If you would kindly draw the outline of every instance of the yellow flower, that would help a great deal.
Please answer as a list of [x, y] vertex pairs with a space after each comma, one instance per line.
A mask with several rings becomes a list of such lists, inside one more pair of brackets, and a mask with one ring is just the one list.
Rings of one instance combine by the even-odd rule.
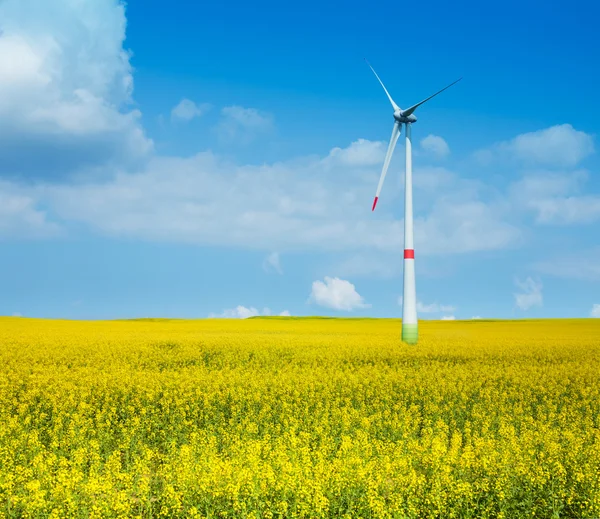
[[52, 518], [199, 517], [295, 518], [370, 517], [479, 517], [486, 518], [574, 516], [600, 516], [600, 321], [421, 322], [422, 339], [416, 347], [401, 344], [398, 320], [266, 319], [233, 320], [75, 322], [0, 318], [0, 517]]

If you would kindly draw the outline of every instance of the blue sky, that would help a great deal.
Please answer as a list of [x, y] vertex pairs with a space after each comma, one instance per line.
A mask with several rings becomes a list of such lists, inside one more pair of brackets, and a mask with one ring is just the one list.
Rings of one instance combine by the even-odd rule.
[[416, 270], [420, 318], [600, 317], [600, 162], [598, 147], [600, 41], [596, 29], [600, 7], [594, 2], [430, 2], [426, 4], [383, 2], [352, 6], [339, 2], [305, 2], [290, 7], [277, 2], [205, 3], [101, 0], [4, 0], [0, 5], [0, 315], [77, 318], [250, 316], [255, 314], [332, 315], [397, 317], [401, 315], [403, 226], [403, 135], [398, 143], [376, 212], [370, 209], [393, 122], [390, 104], [363, 60], [367, 56], [401, 107], [411, 105], [462, 75], [463, 81], [419, 109], [413, 130]]

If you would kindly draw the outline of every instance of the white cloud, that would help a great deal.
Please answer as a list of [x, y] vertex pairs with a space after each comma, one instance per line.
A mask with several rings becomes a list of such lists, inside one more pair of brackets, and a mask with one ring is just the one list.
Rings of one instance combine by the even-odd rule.
[[561, 124], [532, 132], [521, 134], [508, 141], [500, 142], [486, 149], [477, 151], [474, 156], [482, 164], [490, 164], [494, 162], [504, 162], [511, 159], [529, 166], [544, 166], [552, 168], [569, 168], [577, 166], [584, 159], [594, 153], [594, 142], [592, 136], [581, 131], [576, 130], [569, 124]]
[[126, 22], [123, 4], [118, 0], [79, 2], [32, 0], [6, 0], [0, 3], [0, 18], [2, 25], [0, 36], [0, 160], [3, 164], [3, 175], [51, 178], [112, 163], [136, 164], [152, 150], [152, 141], [146, 138], [139, 121], [140, 111], [130, 109], [133, 82], [128, 52], [123, 49]]
[[545, 199], [579, 193], [587, 180], [589, 175], [586, 170], [564, 171], [560, 172], [545, 170], [538, 170], [526, 175], [511, 186], [511, 195], [519, 200], [524, 201], [531, 199]]
[[445, 321], [454, 320], [456, 319], [454, 315], [446, 315], [448, 316], [443, 316], [442, 315], [441, 320]]
[[[400, 254], [403, 246], [403, 223], [383, 209], [374, 215], [370, 207], [379, 167], [372, 168], [370, 176], [347, 165], [333, 164], [328, 158], [313, 157], [257, 166], [238, 166], [206, 151], [189, 158], [155, 157], [144, 171], [136, 174], [116, 173], [113, 181], [63, 186], [50, 186], [43, 190], [44, 200], [61, 218], [88, 224], [104, 234], [154, 240], [233, 246], [282, 251], [315, 249], [334, 251], [352, 251], [371, 250]], [[427, 203], [427, 213], [419, 212], [415, 220], [416, 248], [419, 254], [454, 253], [499, 249], [514, 245], [520, 238], [520, 230], [504, 220], [508, 213], [501, 200], [479, 200], [480, 190], [475, 184], [455, 179], [454, 186], [440, 193], [433, 190], [426, 196], [434, 199]]]
[[472, 158], [477, 165], [486, 167], [492, 165], [499, 156], [497, 152], [498, 146], [495, 147], [476, 150], [471, 154]]
[[572, 224], [582, 224], [595, 222], [600, 219], [600, 196], [588, 195], [590, 196], [573, 197], [558, 199], [554, 199], [540, 200], [536, 202], [536, 208], [538, 212], [538, 216], [537, 221], [541, 223]]
[[[369, 211], [387, 143], [358, 139], [345, 148], [335, 148], [321, 157], [308, 157], [257, 166], [238, 165], [208, 152], [187, 158], [154, 156], [147, 164], [145, 160], [154, 147], [144, 134], [139, 111], [132, 108], [133, 77], [129, 53], [124, 47], [126, 19], [124, 5], [120, 0], [92, 0], [85, 2], [30, 0], [5, 0], [0, 3], [0, 161], [7, 176], [28, 170], [30, 180], [70, 174], [99, 174], [93, 182], [60, 185], [39, 181], [31, 188], [7, 183], [2, 193], [4, 208], [0, 216], [0, 232], [7, 236], [47, 236], [60, 231], [58, 224], [83, 224], [100, 233], [127, 238], [255, 248], [266, 251], [311, 250], [346, 251], [360, 255], [367, 251], [375, 258], [392, 258], [403, 249], [403, 221], [393, 217], [401, 200], [401, 187], [389, 181], [376, 214]], [[446, 254], [503, 249], [519, 243], [522, 231], [513, 221], [514, 198], [506, 202], [504, 193], [493, 194], [484, 184], [463, 179], [442, 167], [415, 169], [416, 206], [415, 231], [417, 254]], [[525, 161], [573, 166], [594, 151], [592, 138], [566, 124], [523, 135], [501, 145]], [[540, 188], [543, 179], [537, 179], [539, 195], [530, 209], [537, 210], [539, 222], [590, 222], [598, 219], [598, 197], [578, 192], [581, 181], [556, 179], [557, 187]], [[237, 105], [223, 108], [220, 129], [226, 136], [245, 139], [273, 128], [273, 115]], [[429, 136], [423, 140], [423, 149], [445, 151], [439, 137]], [[391, 275], [382, 260], [368, 275]], [[345, 272], [364, 270], [369, 258], [365, 261], [356, 260]], [[200, 107], [189, 105], [186, 117]]]
[[47, 216], [45, 211], [38, 209], [35, 198], [7, 183], [0, 182], [0, 239], [5, 238], [40, 238], [53, 237], [63, 233], [59, 225], [48, 220]]
[[600, 318], [600, 304], [594, 304], [590, 313], [590, 316], [594, 318]]
[[280, 274], [284, 273], [283, 272], [281, 266], [280, 260], [280, 256], [278, 252], [272, 252], [264, 259], [263, 264], [263, 268], [266, 272], [270, 272], [274, 271]]
[[476, 320], [483, 319], [479, 316], [472, 316], [471, 318], [472, 320]]
[[563, 254], [545, 261], [536, 263], [532, 266], [538, 271], [547, 274], [562, 278], [596, 281], [600, 280], [600, 247], [581, 251], [576, 254]]
[[[369, 210], [387, 143], [358, 139], [345, 148], [335, 148], [322, 157], [307, 157], [259, 166], [239, 166], [209, 152], [186, 158], [156, 156], [133, 174], [128, 168], [131, 158], [146, 155], [130, 151], [128, 138], [137, 135], [147, 151], [152, 148], [139, 123], [139, 113], [125, 110], [132, 99], [133, 82], [128, 53], [123, 48], [125, 21], [123, 5], [116, 0], [85, 2], [73, 9], [39, 0], [25, 0], [26, 5], [36, 6], [34, 20], [24, 19], [16, 0], [8, 0], [0, 6], [17, 21], [1, 36], [10, 48], [21, 53], [22, 71], [6, 64], [1, 73], [20, 86], [13, 91], [25, 96], [24, 80], [36, 94], [20, 106], [40, 109], [66, 107], [60, 114], [67, 115], [75, 98], [87, 110], [85, 118], [64, 118], [61, 132], [71, 132], [66, 140], [53, 141], [56, 128], [45, 133], [53, 137], [41, 147], [50, 153], [69, 162], [65, 170], [86, 173], [86, 167], [102, 171], [102, 180], [68, 185], [48, 185], [24, 192], [34, 208], [40, 207], [67, 223], [86, 224], [99, 233], [128, 238], [232, 246], [281, 251], [312, 249], [338, 251], [386, 253], [389, 258], [403, 250], [403, 222], [392, 217], [391, 204], [401, 203], [402, 189], [390, 181], [376, 214]], [[418, 254], [445, 254], [502, 249], [519, 242], [521, 231], [509, 221], [510, 213], [502, 196], [490, 198], [476, 182], [464, 180], [443, 168], [425, 168], [415, 170], [415, 188], [420, 191], [415, 217], [415, 235]], [[220, 130], [242, 140], [273, 128], [273, 116], [252, 108], [230, 106], [223, 109]], [[379, 258], [380, 267], [368, 267], [384, 276], [391, 276], [391, 269]], [[346, 271], [365, 270], [358, 259]], [[28, 157], [44, 157], [44, 151], [24, 154]], [[27, 27], [32, 38], [23, 37], [21, 27]], [[29, 23], [47, 28], [41, 31], [30, 29]], [[88, 141], [76, 140], [84, 134], [93, 136]], [[92, 34], [81, 35], [88, 24]], [[17, 148], [7, 144], [5, 149], [12, 153]], [[47, 41], [33, 45], [45, 34]], [[45, 157], [44, 167], [53, 162]], [[99, 30], [95, 21], [105, 24]], [[15, 158], [13, 164], [24, 164]]]
[[179, 104], [174, 107], [171, 112], [171, 119], [176, 120], [189, 121], [197, 117], [200, 117], [206, 113], [209, 109], [210, 105], [206, 103], [199, 105], [188, 99], [182, 99]]
[[225, 309], [222, 313], [218, 314], [213, 313], [209, 314], [209, 318], [230, 318], [244, 319], [260, 315], [260, 312], [254, 307], [247, 308], [246, 306], [239, 305], [232, 309]]
[[[425, 191], [431, 194], [438, 193], [440, 189], [448, 190], [457, 188], [457, 183], [459, 183], [461, 189], [473, 189], [473, 187], [463, 180], [457, 178], [457, 176], [444, 167], [428, 166], [416, 168], [413, 179], [413, 187], [417, 190]], [[401, 174], [402, 190], [404, 185], [404, 173]]]
[[350, 311], [360, 308], [366, 308], [370, 306], [364, 302], [363, 298], [357, 292], [354, 285], [348, 281], [337, 278], [324, 277], [324, 282], [319, 280], [313, 282], [310, 300], [321, 306], [337, 310]]
[[448, 156], [450, 152], [449, 146], [446, 142], [442, 137], [431, 134], [426, 137], [420, 141], [420, 145], [423, 150], [428, 153], [439, 159], [442, 159]]
[[502, 203], [486, 202], [472, 198], [462, 201], [453, 200], [446, 195], [442, 195], [434, 202], [431, 212], [425, 217], [415, 217], [415, 234], [416, 250], [428, 253], [436, 252], [445, 253], [471, 252], [475, 251], [504, 249], [514, 245], [521, 240], [521, 231], [515, 226], [507, 221], [509, 217]]
[[417, 303], [417, 312], [422, 313], [433, 313], [448, 312], [452, 312], [456, 310], [456, 308], [450, 305], [440, 305], [436, 303], [429, 304], [425, 304], [419, 301]]
[[265, 129], [272, 124], [272, 115], [265, 113], [253, 108], [246, 108], [239, 106], [230, 106], [222, 109], [222, 115], [234, 121], [241, 126], [249, 128]]
[[233, 245], [259, 249], [293, 250], [315, 248], [334, 250], [357, 249], [368, 247], [401, 249], [402, 229], [401, 222], [368, 220], [370, 205], [359, 200], [371, 198], [371, 185], [354, 186], [354, 193], [364, 192], [364, 196], [343, 196], [334, 178], [323, 178], [321, 160], [312, 160], [303, 164], [289, 163], [260, 166], [237, 166], [206, 152], [187, 159], [163, 158], [153, 159], [143, 174], [117, 174], [114, 181], [94, 184], [50, 187], [44, 192], [60, 217], [86, 223], [107, 234], [149, 239], [218, 245]]
[[268, 132], [274, 128], [273, 116], [268, 113], [260, 111], [254, 108], [246, 108], [239, 106], [224, 107], [221, 111], [222, 119], [217, 128], [218, 133], [222, 140], [230, 141], [235, 140], [242, 143], [248, 143], [261, 133]]
[[[0, 61], [0, 79], [3, 90], [12, 93], [18, 88], [24, 88], [33, 90], [44, 87], [51, 82], [51, 77], [42, 70], [45, 55], [36, 53], [27, 40], [17, 33], [7, 34], [3, 31], [5, 33], [0, 36], [0, 49], [2, 52], [2, 58]], [[6, 108], [6, 102], [3, 98], [1, 107]], [[51, 47], [52, 43], [49, 39], [48, 42]], [[2, 8], [6, 8], [5, 4]]]
[[336, 147], [331, 150], [329, 154], [330, 159], [338, 161], [343, 164], [354, 166], [366, 166], [381, 165], [385, 157], [387, 143], [379, 141], [371, 141], [364, 139], [359, 139], [356, 141], [352, 142], [350, 146], [346, 148], [342, 148]]
[[[245, 319], [247, 318], [259, 316], [269, 316], [273, 315], [271, 310], [267, 307], [263, 308], [262, 312], [254, 307], [247, 307], [240, 305], [231, 309], [227, 309], [220, 313], [210, 313], [208, 317], [213, 318]], [[285, 310], [277, 315], [284, 316], [290, 316], [290, 311]]]
[[594, 145], [592, 137], [584, 132], [575, 130], [569, 123], [550, 127], [546, 129], [519, 135], [503, 145], [503, 148], [513, 153], [521, 160], [538, 164], [560, 167], [573, 167], [594, 152]]
[[543, 287], [542, 283], [531, 278], [529, 276], [525, 281], [515, 280], [515, 283], [522, 292], [514, 294], [516, 305], [522, 310], [527, 310], [534, 306], [543, 306], [543, 296], [542, 291]]
[[590, 223], [600, 219], [600, 195], [586, 194], [581, 194], [589, 176], [587, 172], [582, 170], [559, 173], [545, 171], [527, 175], [510, 187], [510, 196], [517, 206], [536, 212], [536, 222], [542, 224], [561, 224], [565, 225]]

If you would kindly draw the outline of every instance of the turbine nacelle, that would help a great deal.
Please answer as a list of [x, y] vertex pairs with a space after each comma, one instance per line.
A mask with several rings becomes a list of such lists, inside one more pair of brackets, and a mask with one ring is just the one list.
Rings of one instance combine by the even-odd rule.
[[394, 114], [394, 118], [397, 122], [402, 123], [414, 123], [418, 120], [416, 116], [412, 114], [406, 116], [402, 110], [395, 110]]

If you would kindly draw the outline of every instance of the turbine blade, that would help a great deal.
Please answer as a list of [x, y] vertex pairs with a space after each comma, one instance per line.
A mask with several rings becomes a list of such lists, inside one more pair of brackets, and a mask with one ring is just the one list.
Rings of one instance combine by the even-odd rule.
[[397, 141], [400, 134], [400, 122], [395, 122], [387, 151], [384, 162], [382, 171], [377, 189], [376, 194], [372, 208], [372, 211], [374, 211], [377, 204], [384, 180], [388, 169], [395, 146]]
[[365, 61], [375, 75], [384, 90], [394, 109], [394, 110], [398, 110], [399, 106], [395, 103], [385, 86], [373, 68], [370, 64], [365, 57]]
[[420, 102], [402, 111], [402, 115], [404, 116], [408, 116], [412, 114], [415, 110], [418, 107], [439, 94], [445, 90], [449, 88], [458, 82], [462, 79], [462, 77], [445, 87], [439, 91]]

